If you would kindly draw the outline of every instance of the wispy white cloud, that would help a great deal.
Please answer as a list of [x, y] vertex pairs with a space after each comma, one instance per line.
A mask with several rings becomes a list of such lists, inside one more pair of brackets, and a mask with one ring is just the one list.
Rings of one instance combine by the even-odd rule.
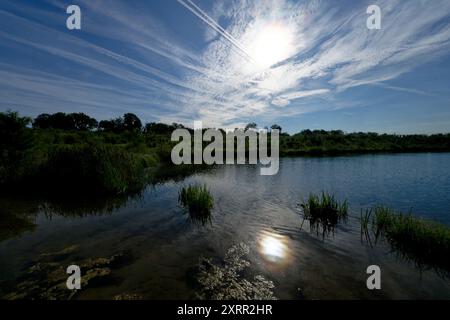
[[288, 94], [281, 95], [276, 98], [272, 100], [272, 104], [282, 107], [288, 105], [291, 101], [303, 98], [326, 93], [330, 91], [329, 89], [318, 89], [316, 90], [301, 91], [286, 93]]
[[[310, 104], [311, 101], [335, 101], [329, 98], [351, 88], [363, 86], [381, 86], [388, 89], [423, 95], [430, 94], [419, 88], [406, 88], [387, 83], [406, 73], [447, 53], [450, 45], [450, 2], [446, 0], [421, 1], [382, 0], [376, 1], [382, 11], [382, 30], [370, 30], [366, 28], [366, 7], [374, 1], [308, 1], [266, 0], [216, 1], [211, 8], [200, 8], [203, 3], [195, 0], [178, 0], [177, 14], [183, 15], [183, 22], [189, 24], [202, 23], [203, 33], [197, 34], [196, 44], [177, 35], [178, 27], [153, 14], [122, 2], [106, 2], [78, 0], [84, 12], [83, 33], [76, 35], [51, 26], [62, 19], [55, 13], [37, 9], [24, 2], [11, 2], [6, 6], [0, 5], [1, 46], [18, 52], [33, 51], [67, 62], [70, 66], [60, 69], [42, 65], [22, 65], [13, 59], [0, 65], [2, 105], [42, 106], [52, 100], [70, 107], [80, 103], [94, 110], [132, 110], [149, 120], [186, 122], [199, 118], [211, 126], [236, 126], [256, 117], [268, 119], [334, 108], [335, 103]], [[54, 8], [63, 9], [61, 1], [47, 0]]]
[[[335, 92], [340, 92], [356, 86], [377, 84], [394, 79], [427, 61], [435, 59], [448, 50], [450, 37], [450, 3], [446, 1], [376, 1], [382, 10], [382, 30], [370, 30], [366, 28], [367, 15], [365, 11], [369, 3], [362, 2], [357, 5], [338, 5], [317, 1], [296, 3], [280, 0], [268, 1], [237, 1], [227, 6], [219, 4], [223, 16], [232, 21], [226, 30], [246, 48], [252, 48], [252, 43], [265, 26], [274, 23], [281, 23], [295, 41], [295, 49], [282, 61], [265, 69], [255, 68], [232, 50], [228, 39], [219, 37], [208, 46], [203, 54], [202, 59], [210, 70], [225, 76], [226, 80], [218, 79], [208, 72], [195, 75], [190, 80], [204, 90], [210, 92], [211, 98], [219, 103], [206, 104], [204, 95], [199, 96], [193, 101], [193, 105], [199, 106], [201, 115], [213, 123], [224, 121], [218, 114], [227, 113], [228, 119], [238, 119], [249, 115], [268, 114], [275, 115], [280, 112], [277, 107], [285, 107], [301, 100]], [[403, 88], [411, 93], [423, 94], [421, 90]], [[213, 10], [216, 20], [221, 17], [217, 10]], [[397, 87], [385, 85], [388, 89], [401, 90]], [[302, 104], [297, 104], [298, 108], [302, 108]]]

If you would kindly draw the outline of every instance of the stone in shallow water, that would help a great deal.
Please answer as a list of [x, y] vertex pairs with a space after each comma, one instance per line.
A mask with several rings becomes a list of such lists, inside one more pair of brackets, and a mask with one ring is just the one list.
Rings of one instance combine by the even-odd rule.
[[[66, 272], [66, 266], [59, 262], [49, 261], [50, 257], [54, 257], [57, 261], [61, 261], [61, 256], [67, 256], [78, 249], [74, 246], [58, 251], [59, 252], [40, 255], [37, 262], [27, 269], [24, 275], [20, 277], [19, 282], [14, 291], [2, 297], [9, 300], [22, 299], [51, 300], [65, 300], [73, 298], [78, 292], [77, 290], [71, 290], [67, 289], [66, 283], [68, 276]], [[107, 257], [90, 258], [72, 263], [80, 266], [82, 273], [81, 281], [82, 283], [82, 289], [99, 286], [106, 285], [110, 283], [112, 279], [112, 269], [117, 268], [130, 261], [131, 257], [131, 252], [124, 252]]]

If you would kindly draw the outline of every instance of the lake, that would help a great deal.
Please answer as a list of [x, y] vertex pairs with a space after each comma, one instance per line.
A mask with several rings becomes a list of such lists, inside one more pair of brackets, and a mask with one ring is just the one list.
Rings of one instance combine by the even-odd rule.
[[[78, 249], [62, 260], [68, 265], [80, 258], [109, 256], [121, 250], [132, 251], [133, 258], [131, 262], [113, 272], [117, 280], [112, 284], [82, 290], [77, 299], [109, 299], [118, 294], [135, 293], [147, 299], [190, 299], [196, 297], [195, 275], [200, 256], [222, 259], [230, 247], [239, 243], [246, 243], [251, 250], [247, 258], [251, 264], [245, 276], [262, 275], [275, 284], [274, 295], [280, 299], [411, 299], [450, 298], [450, 282], [432, 269], [418, 268], [413, 262], [405, 260], [386, 243], [381, 241], [372, 247], [360, 234], [359, 218], [361, 209], [376, 205], [381, 205], [441, 222], [450, 226], [450, 153], [424, 153], [420, 154], [369, 155], [310, 158], [281, 158], [279, 174], [272, 176], [261, 176], [259, 166], [222, 166], [206, 172], [196, 173], [182, 180], [170, 181], [147, 187], [139, 196], [111, 203], [90, 205], [75, 199], [70, 206], [49, 206], [36, 200], [4, 199], [0, 203], [15, 216], [28, 217], [36, 227], [18, 231], [15, 235], [8, 233], [0, 243], [0, 283], [4, 294], [37, 256], [43, 253], [54, 252], [73, 245]], [[323, 192], [334, 194], [338, 200], [348, 199], [351, 214], [347, 222], [339, 224], [334, 233], [325, 237], [310, 231], [307, 223], [301, 228], [302, 218], [298, 204], [310, 194]], [[195, 183], [206, 184], [215, 198], [215, 203], [210, 222], [203, 224], [190, 220], [178, 203], [178, 193], [181, 187]], [[382, 290], [368, 290], [366, 286], [366, 268], [370, 265], [379, 265], [382, 272]]]

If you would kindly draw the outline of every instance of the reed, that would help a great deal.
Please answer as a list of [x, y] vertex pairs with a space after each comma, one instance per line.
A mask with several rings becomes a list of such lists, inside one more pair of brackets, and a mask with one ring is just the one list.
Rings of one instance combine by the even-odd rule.
[[178, 200], [182, 206], [186, 208], [188, 213], [191, 220], [202, 223], [203, 225], [210, 221], [211, 211], [214, 205], [214, 199], [206, 185], [191, 185], [182, 188], [179, 192]]
[[[385, 238], [392, 247], [401, 253], [403, 257], [414, 262], [420, 267], [429, 266], [450, 272], [450, 228], [444, 225], [434, 222], [422, 219], [409, 214], [398, 213], [386, 207], [377, 207], [373, 209], [372, 228], [377, 240], [381, 237]], [[362, 221], [365, 226], [367, 221]]]
[[304, 220], [308, 220], [310, 224], [311, 230], [316, 230], [318, 233], [321, 226], [323, 235], [324, 235], [330, 232], [334, 232], [335, 227], [341, 220], [346, 221], [348, 214], [348, 204], [347, 200], [340, 202], [336, 200], [334, 196], [324, 192], [319, 196], [311, 193], [307, 200], [300, 204], [304, 215], [302, 225], [303, 227]]
[[78, 194], [83, 193], [99, 195], [102, 194], [112, 195], [123, 194], [139, 190], [146, 184], [145, 167], [145, 162], [141, 157], [125, 151], [117, 147], [95, 144], [85, 145], [65, 146], [53, 148], [49, 153], [48, 160], [46, 164], [42, 167], [34, 183], [38, 183], [45, 184], [47, 189], [51, 189], [53, 193], [57, 193], [61, 190], [68, 191]]
[[373, 211], [372, 207], [368, 209], [364, 209], [366, 210], [361, 209], [360, 215], [361, 227], [361, 241], [363, 241], [363, 234], [372, 248], [372, 243], [370, 235], [370, 231], [369, 227], [371, 223], [371, 218]]

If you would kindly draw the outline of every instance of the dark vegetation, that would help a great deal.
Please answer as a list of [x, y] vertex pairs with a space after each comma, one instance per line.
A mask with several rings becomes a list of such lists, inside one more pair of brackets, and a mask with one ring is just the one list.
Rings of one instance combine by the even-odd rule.
[[375, 241], [382, 237], [405, 258], [414, 262], [420, 269], [429, 266], [443, 270], [449, 275], [450, 271], [450, 228], [444, 225], [416, 217], [410, 214], [397, 213], [390, 209], [383, 207], [375, 207], [375, 208], [367, 210], [361, 222], [361, 233], [364, 233], [369, 241], [371, 232], [375, 235]]
[[429, 152], [450, 151], [450, 134], [418, 135], [400, 135], [356, 132], [358, 133], [345, 133], [339, 130], [328, 131], [322, 130], [305, 130], [291, 136], [283, 135], [280, 139], [280, 155], [285, 156], [324, 155], [335, 155], [361, 153], [374, 153], [387, 152], [391, 153], [400, 152]]
[[[385, 207], [379, 206], [361, 210], [360, 220], [361, 228], [361, 239], [365, 238], [371, 247], [382, 239], [386, 240], [393, 250], [406, 260], [414, 262], [419, 269], [432, 268], [445, 278], [450, 277], [450, 228], [445, 225], [408, 214], [399, 213]], [[322, 232], [323, 237], [333, 233], [339, 222], [348, 220], [348, 201], [340, 202], [333, 196], [323, 192], [320, 196], [311, 194], [307, 200], [300, 204], [303, 214], [302, 228], [305, 220], [309, 221], [310, 231]]]
[[[178, 128], [184, 128], [182, 124], [143, 123], [136, 115], [129, 113], [115, 119], [98, 121], [82, 113], [70, 113], [40, 114], [34, 121], [15, 112], [8, 111], [0, 114], [0, 189], [4, 192], [46, 192], [53, 195], [59, 193], [78, 193], [91, 194], [95, 196], [124, 194], [138, 190], [152, 179], [161, 179], [161, 169], [175, 176], [185, 174], [200, 166], [182, 166], [174, 169], [170, 160], [171, 149], [176, 143], [170, 141], [171, 133]], [[344, 133], [340, 131], [306, 130], [291, 136], [283, 132], [280, 137], [280, 154], [285, 156], [296, 155], [319, 155], [373, 152], [446, 151], [450, 151], [450, 134], [426, 135], [393, 135], [370, 133]], [[247, 129], [257, 129], [256, 123], [249, 123]], [[279, 125], [274, 124], [270, 128], [281, 130]]]
[[29, 118], [21, 117], [15, 112], [0, 113], [0, 188], [3, 192], [46, 193], [60, 196], [66, 194], [80, 193], [92, 196], [125, 194], [139, 190], [150, 180], [152, 175], [161, 164], [169, 161], [172, 144], [168, 133], [174, 126], [163, 125], [163, 133], [157, 132], [151, 123], [143, 128], [140, 120], [134, 115], [126, 113], [123, 117], [108, 121], [115, 124], [112, 128], [96, 126], [96, 120], [82, 114], [69, 114], [59, 113], [52, 115], [39, 115], [33, 123]]
[[35, 216], [34, 214], [37, 210], [37, 206], [21, 201], [17, 201], [6, 199], [0, 199], [1, 208], [0, 209], [0, 241], [2, 241], [14, 237], [19, 236], [23, 233], [27, 231], [33, 231], [36, 227], [35, 220]]

